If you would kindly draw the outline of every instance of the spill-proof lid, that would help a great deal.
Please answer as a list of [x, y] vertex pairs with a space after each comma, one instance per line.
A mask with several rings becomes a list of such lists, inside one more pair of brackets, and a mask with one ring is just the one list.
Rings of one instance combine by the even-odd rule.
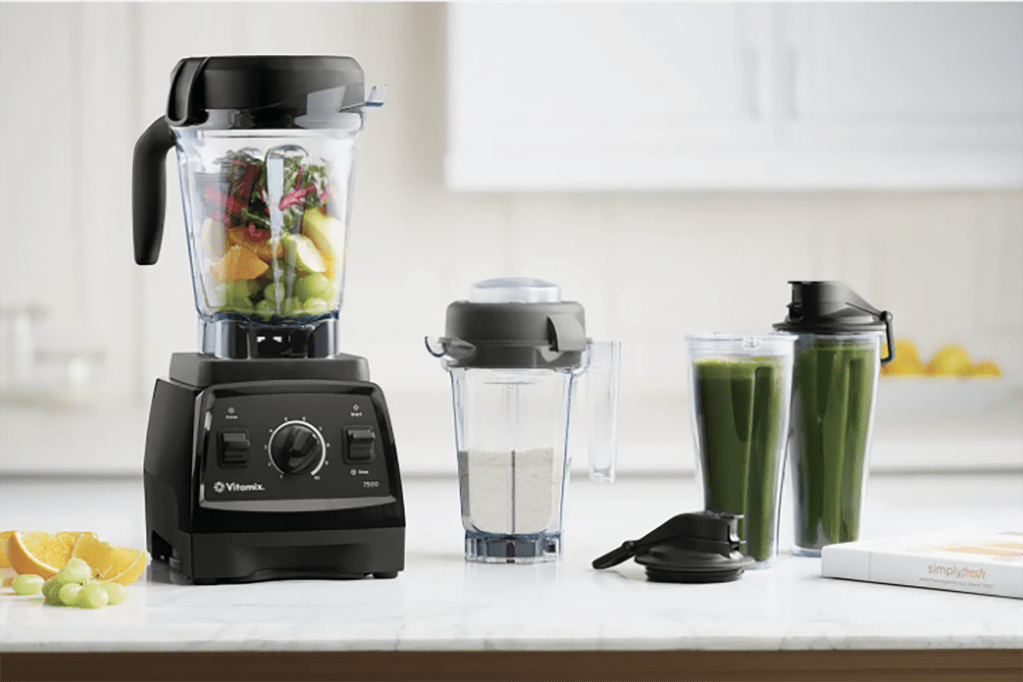
[[646, 567], [647, 579], [658, 582], [703, 583], [732, 581], [740, 578], [745, 569], [754, 563], [753, 559], [741, 553], [741, 542], [737, 535], [737, 515], [707, 510], [676, 515], [639, 540], [627, 541], [618, 548], [593, 561], [592, 566], [596, 569], [608, 568], [635, 556], [636, 562]]
[[584, 308], [579, 302], [561, 300], [560, 289], [556, 284], [532, 278], [497, 278], [476, 283], [472, 286], [468, 300], [456, 301], [447, 306], [445, 336], [438, 340], [452, 367], [531, 369], [535, 368], [572, 369], [580, 367], [587, 344]]
[[870, 331], [885, 331], [889, 355], [881, 360], [883, 364], [894, 358], [894, 337], [892, 327], [892, 313], [878, 310], [863, 299], [844, 283], [839, 281], [791, 281], [791, 301], [788, 305], [788, 313], [784, 321], [773, 325], [776, 330], [797, 333], [850, 333]]

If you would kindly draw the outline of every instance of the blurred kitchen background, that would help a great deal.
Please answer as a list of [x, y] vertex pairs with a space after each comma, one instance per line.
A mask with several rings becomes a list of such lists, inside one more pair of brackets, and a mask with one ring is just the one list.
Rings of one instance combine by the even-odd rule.
[[[365, 356], [389, 399], [404, 474], [454, 474], [455, 464], [449, 378], [424, 348], [423, 337], [442, 333], [446, 304], [467, 295], [470, 283], [498, 275], [530, 275], [558, 282], [565, 298], [584, 303], [591, 337], [623, 341], [619, 466], [623, 473], [692, 471], [683, 334], [695, 331], [764, 331], [785, 316], [791, 279], [843, 279], [874, 305], [894, 312], [897, 336], [913, 341], [924, 363], [946, 344], [961, 344], [973, 362], [996, 362], [1000, 378], [882, 378], [872, 468], [891, 472], [954, 468], [1023, 471], [1023, 5], [1016, 3], [640, 4], [234, 3], [2, 3], [0, 16], [0, 473], [140, 473], [147, 413], [154, 379], [166, 373], [171, 352], [196, 349], [196, 318], [175, 162], [168, 157], [167, 221], [163, 250], [155, 267], [135, 266], [131, 245], [130, 175], [133, 145], [144, 129], [165, 111], [170, 71], [181, 57], [209, 54], [342, 54], [357, 57], [370, 84], [387, 85], [387, 105], [371, 112], [359, 155], [342, 321], [343, 350]], [[572, 436], [576, 466], [583, 464], [581, 418]], [[917, 455], [921, 439], [931, 445], [926, 462]]]

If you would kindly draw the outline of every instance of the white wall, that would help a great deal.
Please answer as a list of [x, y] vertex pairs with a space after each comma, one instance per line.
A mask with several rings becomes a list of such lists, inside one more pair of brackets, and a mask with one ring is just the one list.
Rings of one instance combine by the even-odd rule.
[[[444, 4], [103, 4], [2, 4], [0, 12], [0, 307], [34, 303], [52, 310], [41, 331], [47, 347], [72, 349], [86, 345], [106, 349], [102, 404], [124, 410], [145, 409], [155, 376], [165, 373], [170, 352], [195, 348], [195, 317], [176, 177], [169, 160], [168, 217], [160, 263], [147, 269], [133, 265], [130, 243], [130, 169], [132, 144], [147, 125], [164, 111], [170, 69], [183, 56], [217, 53], [335, 53], [356, 56], [372, 84], [388, 84], [388, 102], [370, 115], [359, 158], [342, 337], [344, 349], [369, 357], [374, 378], [389, 394], [407, 469], [433, 467], [424, 453], [451, 449], [450, 400], [447, 379], [423, 347], [422, 337], [442, 333], [446, 303], [465, 295], [471, 282], [491, 276], [525, 274], [557, 280], [565, 296], [585, 303], [591, 336], [623, 340], [623, 434], [642, 431], [651, 401], [684, 390], [683, 333], [699, 330], [762, 330], [785, 315], [789, 279], [844, 279], [871, 303], [894, 311], [897, 333], [914, 338], [925, 354], [950, 341], [961, 342], [977, 356], [997, 359], [1013, 382], [1023, 377], [1023, 191], [972, 192], [699, 193], [455, 194], [442, 186], [446, 117]], [[663, 414], [682, 438], [684, 414], [673, 406]]]

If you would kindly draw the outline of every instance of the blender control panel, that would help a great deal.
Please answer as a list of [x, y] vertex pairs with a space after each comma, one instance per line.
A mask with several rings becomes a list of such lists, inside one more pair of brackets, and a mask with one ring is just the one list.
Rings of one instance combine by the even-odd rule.
[[391, 494], [381, 424], [370, 396], [326, 393], [287, 393], [275, 395], [228, 395], [204, 402], [201, 426], [205, 446], [201, 450], [202, 461], [201, 502], [207, 506], [254, 510], [297, 511], [327, 508], [351, 508], [384, 501], [367, 498], [384, 498]]

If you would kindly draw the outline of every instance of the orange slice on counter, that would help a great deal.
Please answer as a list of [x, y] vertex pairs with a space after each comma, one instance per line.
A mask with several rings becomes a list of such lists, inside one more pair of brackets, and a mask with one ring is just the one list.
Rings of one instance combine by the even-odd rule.
[[55, 535], [44, 532], [32, 531], [14, 531], [9, 538], [7, 544], [7, 556], [12, 568], [20, 574], [35, 574], [47, 579], [54, 577], [71, 557], [73, 544], [69, 544], [71, 533], [63, 533]]
[[0, 568], [9, 568], [11, 565], [7, 557], [6, 550], [6, 544], [9, 538], [13, 533], [15, 531], [2, 531], [0, 534]]
[[100, 579], [117, 583], [126, 586], [134, 582], [140, 578], [146, 566], [146, 552], [124, 547], [113, 547], [112, 563], [100, 574]]
[[269, 269], [269, 265], [251, 250], [238, 245], [230, 248], [220, 260], [211, 267], [211, 273], [216, 279], [227, 281], [252, 280], [257, 278], [263, 274]]
[[89, 565], [93, 579], [100, 579], [103, 573], [109, 569], [113, 562], [115, 548], [106, 543], [99, 540], [94, 534], [84, 534], [76, 541], [70, 557], [83, 559]]

